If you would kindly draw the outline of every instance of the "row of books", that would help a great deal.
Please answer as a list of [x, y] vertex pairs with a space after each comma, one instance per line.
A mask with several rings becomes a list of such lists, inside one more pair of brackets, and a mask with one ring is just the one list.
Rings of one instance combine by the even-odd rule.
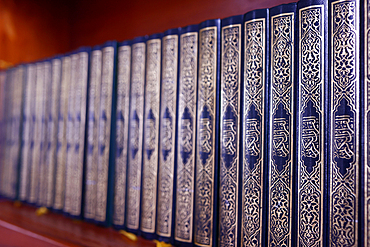
[[144, 236], [182, 245], [215, 246], [370, 246], [370, 202], [369, 129], [370, 91], [369, 48], [370, 8], [367, 0], [302, 0], [296, 3], [252, 11], [245, 14], [176, 29], [119, 43], [111, 42], [92, 48], [82, 48], [69, 54], [15, 67], [1, 73], [1, 175], [0, 190], [4, 196], [60, 211], [70, 216], [121, 229]]

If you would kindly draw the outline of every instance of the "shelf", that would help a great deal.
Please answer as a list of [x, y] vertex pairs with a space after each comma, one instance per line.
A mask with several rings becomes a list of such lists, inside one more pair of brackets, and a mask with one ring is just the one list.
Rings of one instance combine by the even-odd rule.
[[17, 206], [12, 202], [8, 200], [0, 199], [0, 237], [0, 246], [37, 246], [41, 247], [46, 246], [105, 246], [146, 247], [155, 246], [154, 242], [138, 237], [138, 241], [132, 241], [121, 234], [117, 231], [111, 228], [106, 228], [82, 221], [73, 220], [62, 215], [49, 211], [46, 215], [37, 216], [35, 212], [37, 208], [24, 204]]

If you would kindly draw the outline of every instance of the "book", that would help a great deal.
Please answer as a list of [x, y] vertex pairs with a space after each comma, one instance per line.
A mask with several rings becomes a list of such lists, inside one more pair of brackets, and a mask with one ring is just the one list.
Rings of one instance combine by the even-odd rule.
[[162, 60], [160, 106], [160, 125], [159, 129], [160, 133], [159, 152], [158, 183], [157, 218], [156, 232], [159, 240], [173, 243], [175, 220], [175, 204], [176, 186], [175, 181], [177, 154], [176, 146], [177, 138], [177, 115], [178, 93], [178, 76], [179, 42], [179, 36], [180, 28], [167, 30], [163, 35], [162, 42]]
[[71, 58], [68, 54], [61, 58], [62, 62], [61, 84], [60, 89], [60, 102], [58, 112], [58, 127], [56, 157], [55, 183], [54, 194], [54, 198], [53, 209], [57, 211], [62, 211], [64, 207], [65, 187], [67, 152], [67, 129], [71, 128], [71, 125], [66, 125], [70, 122], [68, 113], [69, 108], [72, 103], [71, 90], [72, 90], [71, 79]]
[[220, 19], [204, 21], [199, 26], [199, 53], [197, 114], [196, 145], [196, 160], [195, 183], [195, 203], [194, 212], [195, 216], [194, 223], [194, 244], [198, 246], [216, 246], [217, 236], [217, 217], [218, 209], [217, 205], [218, 199], [218, 183], [219, 141], [219, 113], [220, 75], [219, 71], [220, 67], [219, 61], [220, 55]]
[[84, 195], [84, 220], [93, 221], [96, 215], [97, 201], [97, 182], [98, 170], [97, 172], [98, 164], [98, 126], [100, 106], [100, 94], [102, 71], [102, 53], [101, 46], [96, 46], [92, 49], [90, 63], [90, 76], [88, 96], [87, 138], [86, 159], [85, 184]]
[[241, 70], [243, 65], [243, 55], [242, 51], [243, 45], [243, 15], [222, 19], [221, 24], [221, 55], [220, 60], [221, 72], [220, 125], [220, 149], [221, 149], [219, 169], [220, 173], [219, 190], [219, 246], [240, 246], [240, 231], [241, 199], [240, 192], [241, 188], [240, 161], [240, 150], [241, 144], [240, 140], [241, 108], [241, 100], [243, 84], [243, 74]]
[[98, 149], [97, 178], [97, 195], [95, 221], [100, 224], [107, 226], [111, 224], [112, 220], [114, 183], [114, 163], [115, 159], [114, 155], [115, 151], [116, 119], [116, 92], [117, 88], [116, 84], [117, 56], [117, 42], [113, 41], [107, 41], [102, 48], [102, 69], [100, 93], [100, 106], [98, 124]]
[[268, 92], [270, 83], [269, 44], [269, 13], [268, 9], [252, 10], [244, 15], [244, 60], [244, 80], [242, 106], [242, 168], [242, 196], [241, 236], [242, 246], [264, 246], [266, 233], [265, 214], [266, 196], [267, 192], [265, 191], [266, 185], [268, 165], [268, 158], [267, 154], [268, 146], [268, 125], [269, 103]]
[[143, 133], [144, 111], [144, 99], [145, 77], [146, 53], [146, 44], [147, 36], [135, 38], [132, 42], [132, 59], [131, 82], [130, 114], [129, 126], [128, 161], [127, 197], [126, 208], [126, 226], [128, 231], [137, 234], [140, 232], [140, 218], [141, 196], [142, 161], [143, 147]]
[[27, 73], [25, 85], [23, 116], [23, 121], [22, 144], [22, 148], [20, 170], [19, 197], [18, 195], [19, 200], [24, 202], [28, 200], [27, 199], [29, 193], [30, 179], [30, 170], [32, 162], [33, 139], [34, 125], [35, 94], [36, 78], [36, 65], [31, 63], [26, 66], [26, 73]]
[[127, 175], [128, 144], [129, 124], [130, 96], [131, 80], [130, 82], [131, 74], [131, 41], [125, 41], [120, 43], [118, 48], [117, 75], [117, 99], [116, 122], [116, 138], [115, 171], [114, 202], [113, 213], [113, 226], [118, 229], [123, 229], [125, 224], [126, 189]]
[[327, 140], [325, 130], [325, 126], [327, 123], [327, 104], [329, 88], [328, 85], [328, 45], [327, 2], [319, 0], [302, 0], [298, 2], [297, 9], [298, 32], [297, 39], [298, 51], [297, 49], [298, 59], [296, 60], [298, 76], [297, 78], [296, 99], [296, 127], [297, 131], [296, 144], [297, 149], [296, 154], [297, 177], [295, 183], [297, 186], [296, 198], [297, 203], [295, 217], [297, 227], [295, 227], [296, 238], [291, 241], [301, 246], [325, 246], [325, 227], [324, 223], [327, 215], [325, 202], [328, 200], [325, 185], [327, 182], [325, 178], [327, 150], [326, 146]]
[[362, 142], [360, 134], [360, 118], [363, 109], [360, 109], [360, 103], [363, 102], [360, 98], [360, 1], [337, 1], [333, 0], [328, 2], [329, 6], [328, 16], [329, 22], [329, 75], [330, 89], [328, 123], [329, 139], [329, 155], [327, 176], [329, 176], [329, 186], [328, 190], [329, 196], [328, 243], [332, 246], [359, 246], [359, 224], [360, 170], [360, 155]]
[[294, 144], [294, 104], [296, 84], [295, 65], [296, 43], [295, 39], [296, 7], [296, 3], [280, 5], [270, 9], [270, 62], [271, 66], [270, 111], [270, 120], [269, 161], [268, 194], [269, 195], [267, 212], [268, 218], [268, 225], [267, 229], [268, 235], [268, 245], [277, 246], [291, 246], [293, 218], [293, 198], [294, 194], [293, 187], [294, 159], [295, 161]]
[[176, 199], [175, 234], [174, 238], [177, 243], [192, 245], [194, 232], [193, 223], [195, 178], [196, 146], [196, 128], [197, 106], [197, 86], [198, 64], [198, 25], [191, 25], [181, 29], [180, 33], [179, 62], [179, 84], [178, 95], [179, 101], [178, 105], [177, 140], [177, 154], [176, 191]]
[[149, 36], [146, 42], [146, 81], [145, 88], [144, 123], [143, 159], [142, 190], [141, 213], [141, 235], [146, 238], [151, 239], [155, 238], [156, 222], [156, 216], [158, 171], [159, 135], [160, 102], [161, 58], [161, 44], [162, 34], [154, 34]]

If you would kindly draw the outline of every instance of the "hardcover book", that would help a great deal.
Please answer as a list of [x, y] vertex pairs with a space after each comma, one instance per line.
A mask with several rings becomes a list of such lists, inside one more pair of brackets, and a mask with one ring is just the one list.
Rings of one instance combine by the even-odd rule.
[[120, 43], [118, 48], [117, 89], [116, 131], [116, 137], [115, 172], [114, 201], [113, 216], [113, 225], [117, 228], [124, 228], [125, 220], [126, 192], [128, 148], [129, 121], [130, 99], [130, 91], [131, 85], [130, 81], [131, 75], [131, 41], [125, 41]]
[[240, 162], [239, 157], [241, 144], [240, 140], [241, 104], [241, 93], [243, 86], [243, 74], [241, 70], [243, 62], [243, 55], [242, 51], [243, 43], [243, 16], [239, 15], [223, 19], [221, 23], [221, 56], [220, 60], [221, 72], [220, 124], [221, 128], [220, 133], [220, 151], [221, 149], [220, 159], [219, 204], [219, 246], [240, 246], [240, 217], [241, 213], [240, 194], [241, 187], [240, 182]]
[[69, 123], [69, 119], [68, 112], [69, 104], [72, 104], [71, 92], [72, 88], [70, 82], [71, 84], [71, 58], [68, 54], [62, 58], [62, 72], [61, 77], [60, 96], [60, 100], [58, 112], [58, 129], [57, 138], [56, 161], [55, 180], [54, 197], [53, 208], [58, 211], [61, 211], [64, 207], [65, 185], [65, 178], [67, 154], [67, 129], [71, 128], [71, 125], [67, 126], [67, 123]]
[[268, 164], [267, 152], [268, 148], [268, 116], [269, 112], [268, 93], [270, 82], [270, 66], [268, 58], [269, 54], [269, 13], [268, 9], [253, 10], [244, 15], [244, 82], [242, 106], [242, 168], [242, 200], [241, 235], [242, 246], [264, 246], [266, 233], [265, 218], [266, 192], [265, 192], [267, 176]]
[[129, 154], [128, 157], [128, 169], [126, 215], [126, 224], [127, 230], [133, 233], [139, 233], [140, 225], [141, 189], [142, 167], [143, 141], [144, 102], [145, 75], [146, 53], [146, 43], [147, 37], [138, 37], [133, 40], [132, 47], [131, 97], [130, 100], [130, 125], [128, 149]]
[[147, 51], [146, 56], [146, 77], [145, 94], [144, 117], [143, 167], [142, 184], [141, 220], [141, 230], [143, 237], [151, 239], [155, 237], [156, 220], [157, 190], [158, 166], [159, 140], [159, 128], [160, 98], [161, 62], [161, 42], [162, 34], [154, 34], [150, 36], [146, 42]]
[[296, 3], [280, 5], [270, 9], [270, 63], [271, 67], [270, 110], [270, 125], [269, 158], [270, 162], [269, 166], [268, 189], [268, 207], [267, 211], [268, 219], [268, 225], [267, 229], [268, 235], [268, 245], [275, 246], [291, 246], [292, 232], [292, 221], [295, 217], [293, 214], [293, 178], [294, 166], [293, 164], [295, 156], [294, 149], [294, 119], [295, 79], [295, 64], [296, 44], [295, 39]]
[[96, 215], [97, 199], [97, 178], [98, 174], [97, 170], [98, 162], [98, 127], [100, 104], [100, 93], [102, 70], [102, 55], [101, 46], [95, 46], [91, 52], [90, 69], [90, 76], [88, 98], [87, 136], [86, 161], [84, 200], [84, 218], [87, 220], [94, 220]]
[[191, 245], [193, 241], [193, 232], [194, 234], [193, 223], [195, 178], [196, 146], [197, 91], [198, 49], [198, 25], [191, 25], [181, 29], [180, 35], [179, 60], [179, 88], [178, 95], [179, 99], [178, 108], [177, 137], [178, 135], [177, 147], [176, 198], [176, 210], [175, 239], [178, 243]]
[[199, 25], [199, 56], [198, 81], [197, 132], [196, 146], [197, 144], [196, 161], [195, 184], [195, 207], [194, 212], [195, 216], [194, 225], [194, 243], [198, 246], [216, 246], [217, 236], [217, 223], [218, 181], [219, 141], [219, 103], [220, 81], [219, 65], [220, 53], [220, 19], [205, 21]]
[[329, 120], [329, 155], [328, 170], [329, 182], [329, 230], [328, 243], [332, 246], [359, 246], [359, 199], [360, 193], [359, 189], [360, 175], [360, 146], [362, 141], [360, 135], [360, 117], [363, 109], [359, 109], [361, 101], [360, 96], [360, 1], [331, 0], [329, 3], [329, 70], [330, 79]]
[[175, 164], [177, 159], [176, 145], [177, 121], [178, 84], [179, 34], [180, 28], [167, 30], [164, 34], [162, 40], [162, 68], [161, 85], [160, 127], [159, 156], [158, 179], [157, 221], [156, 230], [159, 240], [169, 242], [173, 242], [175, 213], [175, 197], [176, 191], [175, 180], [176, 168]]
[[295, 217], [297, 222], [295, 243], [300, 246], [325, 246], [325, 229], [324, 225], [327, 207], [325, 207], [325, 203], [328, 199], [325, 192], [326, 188], [325, 169], [327, 153], [325, 143], [327, 143], [325, 128], [327, 116], [327, 103], [329, 89], [328, 84], [328, 42], [327, 35], [328, 31], [327, 10], [327, 2], [320, 0], [302, 0], [298, 2], [297, 10], [298, 20], [298, 34], [297, 38], [298, 46], [298, 58], [296, 62], [299, 68], [298, 72], [297, 97], [296, 124], [298, 132], [296, 139], [297, 178], [295, 183], [297, 184], [297, 212]]
[[107, 225], [111, 224], [113, 207], [114, 166], [115, 138], [116, 114], [116, 77], [117, 43], [114, 41], [109, 41], [104, 44], [102, 50], [102, 79], [100, 91], [100, 105], [98, 125], [98, 152], [97, 175], [97, 187], [96, 202], [95, 221], [100, 224]]

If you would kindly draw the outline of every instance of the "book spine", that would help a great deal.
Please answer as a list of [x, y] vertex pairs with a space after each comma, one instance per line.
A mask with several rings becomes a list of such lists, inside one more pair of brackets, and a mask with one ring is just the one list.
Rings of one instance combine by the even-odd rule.
[[70, 92], [72, 85], [70, 84], [71, 74], [71, 60], [70, 56], [66, 56], [62, 58], [62, 67], [60, 99], [60, 103], [58, 113], [58, 130], [57, 139], [56, 162], [55, 187], [53, 208], [56, 210], [62, 210], [64, 207], [65, 187], [66, 171], [67, 149], [67, 133], [68, 113], [68, 105], [73, 98], [69, 98]]
[[245, 15], [244, 20], [244, 82], [242, 112], [242, 141], [242, 176], [242, 205], [241, 240], [243, 246], [264, 245], [263, 233], [265, 228], [264, 218], [264, 197], [265, 199], [264, 183], [268, 161], [267, 157], [268, 119], [268, 111], [269, 67], [268, 59], [269, 49], [269, 20], [268, 9], [262, 9], [249, 12]]
[[218, 160], [219, 152], [218, 153], [219, 103], [220, 80], [219, 73], [220, 41], [220, 19], [203, 22], [200, 24], [199, 37], [198, 99], [197, 114], [197, 136], [196, 169], [195, 182], [196, 186], [195, 201], [194, 242], [197, 246], [216, 246], [217, 214], [217, 189], [216, 184]]
[[149, 39], [146, 43], [147, 51], [147, 62], [146, 77], [145, 96], [144, 121], [143, 174], [141, 212], [141, 231], [145, 238], [154, 238], [156, 223], [157, 187], [158, 168], [159, 132], [160, 97], [161, 60], [161, 35], [154, 35], [149, 37]]
[[67, 146], [66, 153], [65, 178], [65, 182], [64, 202], [63, 211], [68, 214], [70, 213], [72, 205], [72, 195], [73, 185], [74, 181], [72, 177], [73, 171], [73, 165], [75, 161], [74, 157], [75, 153], [74, 137], [77, 133], [75, 126], [75, 105], [77, 89], [77, 85], [78, 65], [79, 55], [75, 53], [70, 56], [70, 80], [68, 96], [68, 108], [67, 121], [66, 136]]
[[269, 158], [270, 156], [269, 173], [268, 232], [268, 244], [274, 246], [291, 246], [292, 233], [293, 207], [293, 175], [294, 169], [293, 165], [294, 159], [294, 128], [295, 70], [295, 37], [296, 3], [291, 4], [281, 5], [270, 9], [270, 30], [271, 34], [270, 39], [271, 80], [270, 99], [271, 103], [270, 116], [270, 139]]
[[127, 166], [128, 142], [128, 137], [130, 101], [130, 90], [131, 86], [130, 82], [131, 70], [131, 47], [128, 42], [118, 48], [118, 59], [117, 92], [116, 138], [116, 149], [115, 172], [115, 189], [114, 204], [113, 223], [116, 227], [121, 228], [124, 226], [125, 221], [126, 189]]
[[115, 130], [116, 90], [116, 66], [117, 44], [114, 42], [102, 49], [102, 81], [100, 93], [100, 106], [98, 132], [98, 163], [97, 170], [98, 174], [97, 179], [97, 205], [95, 219], [98, 222], [106, 224], [110, 224], [111, 220], [111, 200], [112, 200], [109, 189], [113, 189], [109, 185], [113, 178], [111, 170], [114, 168], [114, 160], [111, 154], [115, 151], [114, 148], [113, 141]]
[[180, 55], [179, 66], [179, 90], [178, 95], [179, 99], [178, 108], [177, 137], [178, 135], [177, 148], [176, 199], [176, 209], [175, 240], [182, 243], [187, 243], [191, 244], [193, 241], [193, 223], [194, 201], [194, 193], [196, 149], [196, 115], [197, 105], [196, 101], [197, 97], [198, 43], [198, 25], [193, 25], [181, 29], [179, 55]]
[[127, 228], [130, 232], [139, 233], [141, 190], [142, 164], [143, 142], [144, 95], [145, 82], [146, 46], [145, 42], [146, 38], [140, 39], [132, 45], [132, 68], [131, 83], [130, 122], [129, 142], [128, 169], [128, 181], [126, 211], [126, 224]]
[[240, 200], [240, 164], [240, 143], [241, 101], [242, 81], [243, 75], [241, 71], [242, 65], [243, 30], [242, 26], [243, 16], [235, 16], [222, 20], [221, 39], [221, 56], [220, 60], [221, 72], [220, 126], [221, 124], [220, 137], [221, 152], [220, 157], [220, 182], [219, 186], [220, 190], [219, 221], [219, 246], [238, 246], [240, 242]]
[[359, 231], [358, 216], [359, 205], [360, 137], [360, 63], [360, 27], [360, 2], [347, 0], [329, 1], [329, 46], [330, 90], [331, 94], [330, 97], [329, 118], [330, 122], [329, 161], [329, 218], [329, 245], [334, 246], [358, 246], [358, 235]]
[[298, 59], [296, 62], [299, 68], [298, 75], [297, 102], [297, 121], [296, 126], [298, 131], [296, 141], [297, 153], [297, 178], [296, 182], [297, 186], [297, 211], [296, 215], [297, 225], [296, 229], [297, 233], [295, 241], [298, 246], [325, 246], [324, 232], [325, 202], [328, 200], [326, 195], [324, 186], [326, 181], [325, 176], [326, 171], [325, 169], [327, 153], [325, 144], [326, 142], [325, 126], [327, 106], [326, 103], [328, 89], [327, 76], [327, 54], [328, 44], [327, 35], [328, 31], [327, 22], [327, 2], [320, 0], [301, 0], [298, 4], [297, 15], [298, 13], [298, 33], [297, 37], [298, 47]]
[[34, 108], [35, 88], [35, 76], [36, 76], [34, 63], [27, 66], [27, 80], [25, 86], [25, 94], [24, 100], [25, 104], [23, 114], [23, 127], [22, 156], [20, 173], [19, 201], [26, 201], [28, 196], [30, 175], [29, 177], [30, 169], [29, 171], [30, 165], [28, 164], [32, 163], [32, 152], [33, 146], [32, 142], [33, 124], [33, 118], [32, 113]]
[[43, 131], [42, 118], [43, 96], [44, 80], [44, 66], [42, 62], [36, 63], [36, 84], [35, 107], [35, 127], [33, 135], [34, 143], [34, 147], [32, 157], [31, 178], [30, 185], [30, 189], [28, 201], [29, 203], [34, 204], [37, 202], [37, 198], [39, 185], [39, 165], [41, 161], [42, 153], [42, 136]]
[[100, 93], [102, 70], [102, 52], [100, 47], [93, 50], [91, 54], [90, 77], [89, 93], [88, 104], [88, 120], [87, 138], [86, 161], [86, 173], [84, 213], [84, 218], [92, 220], [95, 218], [96, 212], [97, 179], [98, 173], [97, 174], [98, 150], [98, 120], [100, 105]]
[[51, 61], [44, 61], [44, 83], [42, 101], [43, 101], [42, 118], [42, 130], [43, 128], [42, 137], [42, 143], [41, 160], [39, 166], [39, 186], [37, 204], [41, 206], [45, 206], [47, 191], [47, 183], [48, 169], [49, 169], [47, 161], [47, 156], [50, 151], [48, 145], [49, 127], [48, 117], [50, 108], [51, 96]]
[[[2, 171], [5, 163], [6, 153], [6, 101], [6, 84], [7, 72], [8, 71], [4, 70], [0, 72], [0, 105], [1, 103], [0, 112], [0, 163], [0, 171]], [[0, 174], [0, 194], [2, 194], [2, 189], [1, 191], [2, 186], [3, 176], [4, 175]]]
[[179, 41], [178, 30], [174, 30], [174, 33], [169, 33], [162, 38], [162, 69], [161, 86], [160, 129], [159, 156], [158, 185], [157, 221], [157, 228], [156, 232], [160, 239], [169, 241], [173, 235], [175, 206], [174, 199], [175, 190], [174, 190], [176, 154], [176, 129], [177, 117], [178, 63], [178, 56], [179, 52], [178, 47]]
[[71, 207], [70, 214], [75, 217], [80, 217], [82, 212], [83, 192], [83, 175], [85, 159], [85, 155], [86, 127], [87, 98], [88, 86], [88, 75], [89, 53], [88, 51], [80, 51], [78, 55], [76, 74], [76, 82], [74, 108], [74, 123], [73, 127], [74, 131], [73, 146], [73, 160], [71, 172], [72, 183], [71, 188]]

